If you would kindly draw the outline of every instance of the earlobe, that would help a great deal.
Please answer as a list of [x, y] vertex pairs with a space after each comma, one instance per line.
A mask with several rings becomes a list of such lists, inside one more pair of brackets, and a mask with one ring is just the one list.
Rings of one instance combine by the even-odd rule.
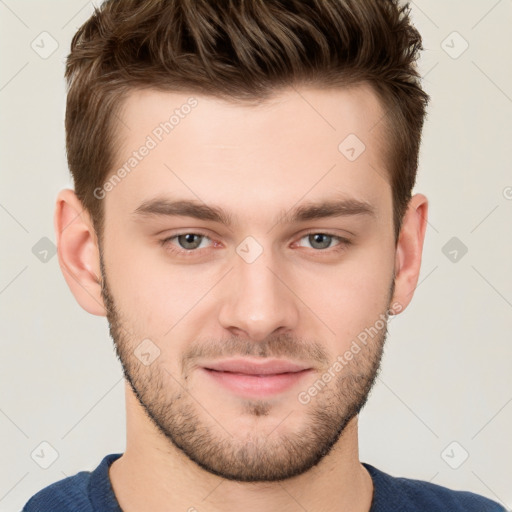
[[428, 200], [423, 194], [415, 194], [411, 199], [404, 217], [396, 250], [395, 259], [395, 289], [392, 302], [400, 305], [400, 312], [404, 310], [410, 302], [414, 293], [418, 280], [421, 267], [421, 261], [427, 221], [428, 211]]
[[97, 237], [90, 216], [72, 189], [64, 189], [59, 192], [56, 203], [54, 222], [57, 244], [57, 249], [59, 264], [69, 288], [82, 308], [94, 315], [102, 316], [106, 314], [101, 293], [101, 275]]

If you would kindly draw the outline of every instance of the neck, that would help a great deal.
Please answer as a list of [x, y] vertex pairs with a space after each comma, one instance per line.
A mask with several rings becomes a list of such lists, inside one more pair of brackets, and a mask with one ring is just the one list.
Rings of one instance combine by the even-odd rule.
[[154, 427], [131, 392], [127, 388], [127, 448], [124, 454], [110, 466], [109, 475], [115, 495], [124, 512], [164, 511], [225, 512], [242, 508], [247, 512], [266, 510], [277, 510], [284, 512], [310, 510], [358, 512], [369, 512], [372, 500], [373, 484], [370, 476], [359, 461], [357, 423], [357, 416], [351, 421], [329, 454], [310, 470], [303, 474], [283, 481], [250, 483], [231, 481], [207, 472], [189, 459]]

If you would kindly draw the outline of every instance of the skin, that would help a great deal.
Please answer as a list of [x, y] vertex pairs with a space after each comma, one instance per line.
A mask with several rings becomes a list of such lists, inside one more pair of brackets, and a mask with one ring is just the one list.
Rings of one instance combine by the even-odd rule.
[[[383, 317], [403, 311], [411, 300], [419, 275], [429, 202], [422, 193], [412, 196], [396, 245], [393, 234], [392, 198], [384, 155], [384, 110], [370, 87], [361, 85], [350, 89], [323, 90], [311, 88], [281, 90], [262, 105], [237, 104], [195, 94], [197, 105], [129, 174], [104, 196], [105, 226], [103, 241], [100, 245], [89, 216], [72, 190], [60, 191], [55, 216], [59, 261], [66, 281], [80, 305], [91, 314], [107, 316], [126, 379], [127, 443], [125, 454], [110, 467], [110, 477], [116, 497], [125, 512], [164, 510], [278, 510], [369, 511], [374, 486], [358, 455], [357, 413], [364, 403], [377, 373], [386, 333], [385, 325], [339, 372], [331, 370], [338, 355], [344, 355], [358, 335]], [[258, 399], [242, 397], [210, 380], [200, 369], [201, 363], [231, 356], [243, 356], [258, 360], [275, 357], [307, 363], [312, 370], [289, 390]], [[131, 92], [124, 104], [116, 169], [121, 166], [161, 121], [193, 95], [148, 90]], [[141, 204], [157, 196], [193, 200], [224, 208], [234, 220], [232, 225], [189, 217], [133, 214]], [[375, 215], [346, 215], [292, 223], [275, 221], [279, 213], [308, 202], [353, 198], [372, 205]], [[347, 160], [337, 146], [351, 132], [365, 142], [366, 150], [354, 161]], [[183, 238], [161, 241], [182, 232], [203, 234], [193, 255], [181, 256], [170, 251], [188, 248]], [[254, 237], [263, 252], [249, 264], [236, 250], [247, 236]], [[333, 379], [306, 404], [298, 401], [298, 393], [307, 390], [330, 369]], [[133, 353], [145, 338], [160, 352], [151, 364], [144, 365]], [[349, 239], [352, 243], [344, 246], [335, 237], [323, 247], [309, 233], [328, 233]]]

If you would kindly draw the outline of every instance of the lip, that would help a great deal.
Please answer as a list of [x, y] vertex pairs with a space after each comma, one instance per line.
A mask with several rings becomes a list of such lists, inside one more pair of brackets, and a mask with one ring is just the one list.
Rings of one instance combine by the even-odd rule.
[[246, 359], [228, 359], [230, 360], [217, 361], [207, 364], [200, 365], [203, 367], [210, 370], [257, 376], [282, 374], [287, 373], [295, 373], [310, 369], [307, 365], [300, 364], [285, 360], [265, 360], [261, 361]]
[[301, 364], [283, 360], [267, 360], [259, 362], [254, 360], [240, 359], [231, 359], [233, 360], [218, 361], [202, 365], [200, 369], [208, 380], [239, 396], [258, 398], [282, 393], [297, 385], [307, 375], [314, 371], [311, 367]]

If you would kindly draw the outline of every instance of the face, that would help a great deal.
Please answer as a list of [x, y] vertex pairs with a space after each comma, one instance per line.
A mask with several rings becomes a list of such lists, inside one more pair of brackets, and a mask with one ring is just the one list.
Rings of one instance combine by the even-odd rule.
[[378, 370], [386, 334], [386, 323], [393, 295], [395, 254], [391, 191], [387, 175], [379, 123], [384, 113], [371, 89], [361, 86], [348, 90], [286, 89], [259, 106], [225, 102], [204, 96], [148, 91], [132, 93], [126, 101], [118, 134], [123, 142], [115, 169], [126, 167], [98, 192], [105, 204], [105, 225], [101, 254], [104, 301], [116, 349], [132, 391], [161, 435], [201, 467], [225, 478], [242, 481], [273, 481], [301, 474], [315, 465], [332, 449], [346, 426], [364, 404]]

